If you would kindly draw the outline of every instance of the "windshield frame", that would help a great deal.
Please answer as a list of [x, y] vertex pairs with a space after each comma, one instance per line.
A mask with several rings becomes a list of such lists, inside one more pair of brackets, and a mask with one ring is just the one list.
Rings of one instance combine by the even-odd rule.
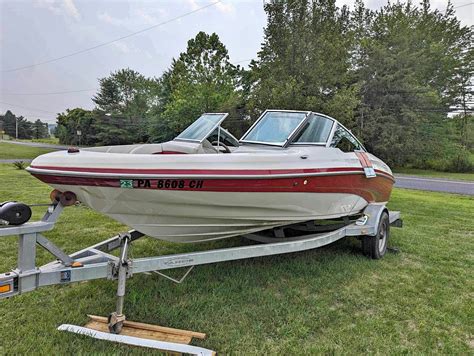
[[[207, 138], [216, 128], [220, 126], [222, 122], [226, 119], [229, 114], [230, 113], [202, 113], [199, 117], [188, 126], [176, 137], [172, 140], [179, 141], [192, 142], [196, 142], [200, 143], [204, 142]], [[192, 125], [204, 115], [223, 115], [223, 116], [207, 133], [203, 139], [199, 140], [197, 139], [179, 138], [179, 136], [183, 133]]]
[[[247, 130], [239, 141], [239, 143], [245, 143], [266, 145], [280, 147], [287, 147], [294, 137], [299, 131], [299, 130], [308, 120], [312, 113], [311, 111], [287, 110], [281, 110], [272, 109], [268, 110], [265, 110], [249, 129]], [[276, 112], [299, 113], [303, 113], [306, 115], [303, 119], [288, 136], [284, 142], [268, 142], [249, 140], [244, 140], [253, 129], [265, 116], [268, 112]]]

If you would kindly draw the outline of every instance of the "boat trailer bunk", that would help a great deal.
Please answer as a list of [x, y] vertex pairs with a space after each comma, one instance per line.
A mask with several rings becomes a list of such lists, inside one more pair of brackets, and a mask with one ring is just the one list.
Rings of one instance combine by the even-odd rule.
[[[136, 274], [154, 272], [176, 283], [181, 283], [188, 275], [194, 266], [212, 263], [288, 253], [313, 249], [327, 245], [347, 236], [354, 236], [361, 239], [364, 253], [374, 259], [382, 257], [386, 250], [390, 226], [401, 227], [402, 223], [399, 212], [390, 211], [382, 204], [369, 204], [356, 220], [345, 218], [336, 225], [317, 225], [313, 222], [302, 223], [274, 229], [270, 232], [243, 235], [247, 238], [260, 242], [256, 244], [197, 252], [130, 259], [128, 255], [130, 245], [136, 240], [142, 238], [143, 234], [135, 230], [120, 234], [69, 255], [41, 234], [53, 229], [58, 218], [65, 206], [60, 201], [48, 206], [48, 210], [40, 221], [25, 223], [21, 225], [0, 227], [0, 238], [17, 235], [19, 239], [17, 268], [9, 272], [0, 274], [0, 299], [31, 291], [43, 286], [64, 284], [97, 279], [112, 279], [118, 281], [116, 310], [106, 318], [92, 316], [90, 324], [101, 322], [102, 326], [93, 329], [70, 325], [61, 325], [58, 329], [87, 335], [102, 339], [164, 350], [196, 354], [213, 354], [210, 350], [186, 344], [191, 342], [192, 337], [203, 338], [204, 334], [146, 324], [136, 323], [126, 320], [123, 312], [126, 280]], [[53, 255], [56, 260], [42, 266], [36, 266], [36, 251], [38, 245]], [[134, 329], [163, 333], [168, 336], [157, 341], [148, 335], [141, 338], [129, 330]], [[180, 280], [169, 277], [163, 271], [184, 267], [189, 268]], [[109, 253], [120, 248], [118, 257]], [[175, 335], [185, 336], [185, 339], [176, 340]], [[288, 229], [294, 233], [287, 237]]]

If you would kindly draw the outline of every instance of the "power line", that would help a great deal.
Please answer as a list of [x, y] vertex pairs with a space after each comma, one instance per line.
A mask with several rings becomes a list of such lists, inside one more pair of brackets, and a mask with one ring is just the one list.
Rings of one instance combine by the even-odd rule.
[[474, 2], [469, 3], [458, 6], [452, 8], [455, 9], [456, 9], [471, 5], [473, 5], [474, 3]]
[[[96, 88], [92, 88], [90, 89], [86, 89], [72, 90], [53, 92], [47, 92], [25, 93], [16, 93], [4, 92], [0, 92], [0, 95], [23, 96], [33, 96], [52, 95], [56, 95], [74, 93], [87, 92], [99, 90]], [[246, 59], [231, 63], [233, 64], [237, 64], [245, 62], [251, 61], [254, 59], [253, 58], [249, 59]]]
[[65, 55], [40, 62], [29, 65], [14, 68], [6, 70], [2, 70], [1, 72], [5, 73], [17, 71], [57, 61], [90, 51], [122, 40], [136, 35], [150, 30], [158, 27], [172, 22], [190, 15], [205, 9], [209, 7], [213, 6], [222, 1], [223, 0], [217, 0], [217, 1], [194, 10], [170, 19], [166, 21], [159, 23], [141, 30], [134, 32], [124, 36], [119, 37], [109, 41], [101, 43], [97, 45]]
[[[38, 92], [22, 93], [0, 92], [0, 95], [19, 96], [37, 96], [56, 95], [74, 93], [89, 92], [99, 90], [96, 88], [90, 88], [90, 89], [68, 90], [64, 91], [52, 92]], [[231, 63], [233, 64], [237, 64], [250, 61], [254, 59], [253, 58], [251, 59], [246, 59]]]
[[16, 107], [26, 109], [26, 110], [42, 112], [51, 114], [58, 115], [56, 114], [58, 113], [45, 110], [33, 108], [23, 106], [0, 101], [0, 104]]
[[88, 92], [97, 90], [97, 88], [92, 88], [94, 89], [85, 89], [75, 90], [63, 91], [53, 92], [33, 93], [18, 93], [0, 92], [0, 95], [24, 96], [34, 96], [51, 95], [55, 95], [73, 93]]
[[246, 59], [231, 63], [233, 64], [237, 64], [245, 62], [248, 62], [253, 60], [253, 58], [249, 59]]

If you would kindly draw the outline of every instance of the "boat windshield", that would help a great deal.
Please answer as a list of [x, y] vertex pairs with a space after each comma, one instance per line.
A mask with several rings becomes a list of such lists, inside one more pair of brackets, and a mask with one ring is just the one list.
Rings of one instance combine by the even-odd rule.
[[284, 145], [293, 133], [305, 119], [308, 113], [306, 112], [267, 111], [250, 129], [244, 136], [241, 141], [243, 142], [258, 143], [277, 145]]
[[292, 144], [299, 145], [326, 145], [327, 141], [332, 130], [334, 124], [334, 120], [317, 114], [312, 114], [308, 120], [305, 124], [305, 126], [299, 133], [293, 141]]
[[206, 113], [202, 115], [179, 135], [175, 139], [181, 140], [185, 140], [202, 142], [211, 134], [227, 116], [229, 114], [223, 113]]

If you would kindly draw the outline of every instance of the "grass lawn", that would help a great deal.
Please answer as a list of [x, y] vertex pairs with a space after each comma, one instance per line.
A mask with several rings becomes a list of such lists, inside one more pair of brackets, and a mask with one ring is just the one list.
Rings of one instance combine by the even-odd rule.
[[[405, 225], [403, 229], [392, 229], [391, 246], [399, 246], [401, 253], [389, 253], [379, 262], [362, 257], [358, 241], [348, 239], [320, 249], [285, 255], [222, 263], [197, 267], [183, 284], [177, 285], [157, 276], [137, 275], [128, 281], [125, 308], [127, 319], [204, 332], [210, 336], [207, 340], [193, 343], [222, 353], [253, 354], [286, 354], [291, 355], [315, 353], [360, 354], [374, 353], [381, 354], [472, 354], [474, 345], [474, 315], [472, 304], [474, 293], [473, 269], [474, 231], [474, 199], [466, 196], [395, 189], [389, 208], [402, 211]], [[100, 353], [143, 354], [144, 350], [56, 331], [56, 327], [63, 323], [82, 325], [87, 320], [86, 313], [106, 316], [115, 306], [115, 281], [100, 280], [90, 282], [45, 288], [0, 302], [0, 352], [48, 354], [79, 354]], [[123, 226], [84, 207], [66, 208], [54, 230], [44, 234], [68, 252], [76, 250], [125, 230]], [[4, 164], [0, 169], [0, 201], [13, 199], [31, 203], [47, 202], [50, 188], [21, 171]], [[194, 245], [181, 245], [146, 239], [135, 243], [131, 256], [174, 253], [227, 246], [247, 242], [237, 239]], [[16, 241], [15, 237], [0, 240], [0, 272], [14, 268], [16, 261]], [[38, 259], [40, 263], [48, 262], [51, 258], [42, 252]], [[35, 218], [40, 216], [41, 208], [35, 212]]]
[[443, 178], [457, 180], [461, 180], [474, 181], [474, 173], [459, 173], [443, 172], [431, 170], [426, 170], [411, 168], [399, 168], [401, 169], [396, 169], [394, 173], [404, 174], [409, 175], [424, 177]]
[[47, 137], [49, 138], [33, 139], [20, 139], [17, 141], [28, 142], [33, 142], [50, 144], [54, 144], [59, 145], [59, 139], [56, 137]]
[[45, 148], [33, 147], [9, 143], [0, 142], [0, 159], [31, 159], [43, 154], [47, 153], [53, 151]]

